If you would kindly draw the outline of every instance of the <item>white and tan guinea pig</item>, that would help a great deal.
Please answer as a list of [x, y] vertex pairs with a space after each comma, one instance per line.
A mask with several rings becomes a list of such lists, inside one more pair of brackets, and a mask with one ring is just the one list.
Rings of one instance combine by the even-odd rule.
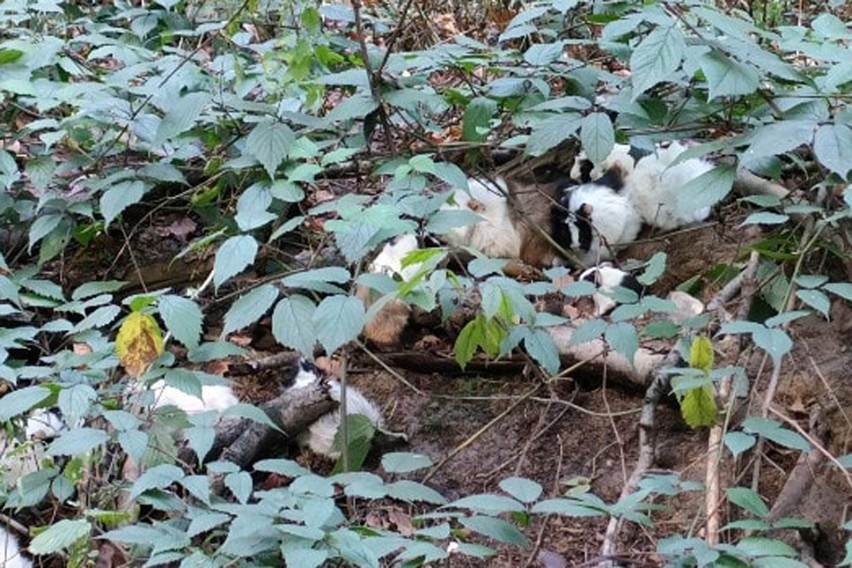
[[[411, 307], [403, 301], [396, 298], [390, 298], [365, 325], [363, 335], [371, 343], [382, 348], [392, 347], [399, 344], [410, 317]], [[403, 259], [410, 253], [418, 249], [418, 242], [415, 236], [407, 234], [398, 237], [385, 245], [367, 269], [371, 273], [384, 273], [392, 278], [407, 281], [414, 277], [421, 268], [419, 263], [403, 267]], [[368, 310], [373, 303], [373, 294], [368, 286], [358, 285], [356, 289], [356, 296], [361, 299]]]

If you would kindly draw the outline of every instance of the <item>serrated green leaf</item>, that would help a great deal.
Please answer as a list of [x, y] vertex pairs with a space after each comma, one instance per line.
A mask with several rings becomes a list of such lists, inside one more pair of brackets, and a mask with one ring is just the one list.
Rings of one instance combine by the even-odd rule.
[[686, 392], [681, 402], [681, 413], [686, 423], [692, 428], [709, 427], [716, 424], [718, 410], [715, 401], [712, 388], [706, 385], [691, 389]]
[[469, 321], [462, 329], [458, 336], [454, 345], [454, 356], [458, 364], [463, 370], [473, 357], [477, 349], [484, 341], [483, 318], [478, 317], [473, 320]]
[[200, 307], [193, 300], [174, 295], [164, 295], [158, 299], [158, 309], [166, 327], [180, 343], [190, 349], [197, 347], [201, 338], [203, 315]]
[[105, 443], [109, 438], [106, 432], [97, 429], [85, 427], [82, 427], [64, 432], [61, 436], [50, 444], [47, 450], [48, 455], [56, 456], [63, 455], [75, 456], [82, 454], [96, 447]]
[[389, 473], [406, 473], [433, 466], [431, 459], [427, 455], [404, 452], [386, 453], [382, 458], [382, 466], [385, 471]]
[[256, 183], [245, 190], [240, 197], [237, 203], [237, 212], [234, 219], [239, 227], [242, 231], [249, 231], [262, 226], [276, 219], [278, 216], [268, 211], [273, 201], [272, 193], [267, 183]]
[[634, 89], [633, 94], [634, 100], [645, 91], [658, 83], [669, 79], [680, 66], [685, 48], [683, 34], [678, 26], [673, 25], [666, 27], [660, 26], [649, 34], [645, 38], [636, 48], [631, 56], [630, 65]]
[[731, 453], [735, 458], [745, 451], [749, 449], [755, 445], [756, 441], [755, 437], [741, 432], [728, 432], [724, 438], [724, 443]]
[[478, 97], [470, 101], [465, 110], [462, 121], [462, 140], [469, 141], [481, 142], [487, 139], [490, 129], [490, 122], [497, 110], [497, 103], [490, 99], [483, 97]]
[[494, 514], [494, 515], [512, 512], [524, 512], [525, 508], [520, 502], [513, 498], [494, 494], [478, 494], [459, 499], [446, 505], [446, 507], [464, 508], [469, 509], [478, 513], [489, 515]]
[[245, 235], [231, 237], [222, 244], [216, 254], [214, 265], [214, 284], [217, 289], [227, 280], [242, 271], [254, 261], [257, 253], [258, 247], [257, 241], [253, 237]]
[[639, 340], [637, 331], [633, 325], [625, 322], [620, 322], [609, 325], [606, 329], [604, 336], [609, 345], [628, 360], [632, 365], [635, 354], [639, 347]]
[[769, 513], [769, 509], [759, 495], [749, 488], [741, 487], [732, 487], [726, 489], [726, 493], [728, 500], [745, 510], [759, 518], [765, 518]]
[[760, 435], [782, 446], [793, 449], [803, 451], [810, 451], [810, 446], [806, 439], [797, 433], [782, 427], [777, 421], [769, 419], [757, 417], [750, 417], [745, 420], [742, 425], [743, 429], [747, 432]]
[[89, 537], [91, 530], [91, 523], [85, 519], [72, 520], [68, 519], [63, 519], [52, 525], [46, 530], [38, 534], [32, 541], [29, 547], [29, 551], [34, 554], [44, 555], [57, 553], [73, 545], [78, 541]]
[[317, 306], [309, 299], [300, 295], [294, 295], [289, 298], [282, 299], [276, 306], [272, 316], [272, 328], [273, 334], [277, 341], [283, 345], [295, 349], [301, 353], [310, 355], [317, 340], [317, 333], [312, 319]]
[[571, 334], [570, 344], [575, 345], [587, 342], [598, 338], [603, 335], [607, 328], [607, 323], [600, 319], [594, 319], [583, 323]]
[[559, 372], [560, 360], [558, 349], [553, 339], [549, 333], [542, 329], [532, 329], [525, 332], [523, 341], [526, 350], [533, 359], [549, 374], [554, 375]]
[[446, 503], [446, 499], [436, 491], [422, 484], [408, 480], [402, 480], [386, 485], [386, 488], [388, 496], [410, 502], [413, 501], [420, 501], [433, 504], [442, 505]]
[[337, 104], [326, 116], [329, 122], [350, 120], [356, 118], [363, 118], [377, 109], [379, 105], [377, 101], [368, 93], [366, 94], [356, 94]]
[[517, 477], [511, 477], [503, 480], [499, 483], [499, 487], [504, 491], [516, 499], [524, 503], [531, 503], [535, 501], [541, 496], [543, 489], [539, 483], [525, 478]]
[[365, 323], [365, 310], [364, 305], [358, 298], [339, 295], [326, 297], [317, 307], [312, 320], [316, 330], [317, 338], [330, 356], [337, 348], [358, 336]]
[[167, 140], [175, 137], [195, 126], [204, 109], [210, 101], [210, 95], [204, 92], [193, 92], [181, 97], [169, 104], [169, 108], [158, 126], [154, 141], [154, 145], [159, 145]]
[[232, 332], [248, 326], [260, 319], [272, 306], [279, 295], [278, 289], [273, 284], [266, 284], [253, 290], [237, 299], [225, 315], [224, 320], [225, 321], [221, 335], [223, 339]]
[[614, 131], [611, 120], [607, 114], [600, 112], [594, 112], [587, 115], [582, 121], [580, 129], [580, 138], [583, 149], [590, 160], [595, 164], [599, 164], [609, 156], [612, 151], [615, 141]]
[[31, 252], [33, 246], [57, 227], [63, 219], [62, 214], [49, 214], [40, 216], [31, 224], [28, 236], [29, 243], [28, 252]]
[[714, 359], [713, 345], [710, 339], [703, 335], [695, 337], [690, 348], [689, 365], [696, 369], [700, 369], [708, 373], [712, 370]]
[[650, 286], [656, 282], [665, 271], [667, 259], [667, 253], [660, 251], [655, 253], [647, 263], [644, 272], [636, 279], [644, 286]]
[[814, 152], [819, 162], [832, 171], [838, 174], [842, 179], [846, 180], [852, 165], [852, 127], [847, 124], [826, 124], [819, 127], [814, 138]]
[[246, 139], [246, 150], [264, 166], [271, 179], [275, 179], [275, 173], [278, 167], [286, 157], [289, 147], [295, 140], [295, 136], [290, 128], [283, 124], [276, 121], [267, 120], [257, 124]]
[[5, 422], [14, 417], [23, 414], [53, 394], [49, 389], [39, 386], [30, 386], [6, 394], [0, 398], [0, 422]]
[[241, 472], [232, 473], [225, 476], [224, 481], [225, 486], [230, 490], [240, 503], [246, 503], [253, 489], [253, 484], [251, 476], [248, 472], [241, 471]]
[[72, 300], [79, 300], [98, 295], [98, 294], [114, 292], [122, 288], [127, 282], [111, 280], [113, 281], [93, 282], [88, 282], [81, 285], [72, 292]]
[[477, 515], [477, 516], [460, 519], [461, 524], [467, 528], [496, 541], [517, 546], [527, 546], [527, 540], [523, 533], [514, 526], [504, 520], [485, 515]]
[[564, 49], [564, 42], [555, 42], [553, 43], [538, 43], [531, 46], [523, 55], [524, 60], [531, 65], [536, 66], [546, 66], [555, 61], [561, 57]]
[[100, 197], [100, 209], [106, 225], [108, 225], [126, 208], [141, 201], [146, 189], [146, 183], [137, 180], [135, 181], [126, 181], [120, 182], [109, 189]]
[[724, 199], [730, 192], [736, 177], [736, 170], [733, 166], [719, 165], [691, 180], [679, 189], [677, 196], [677, 206], [679, 211], [685, 215], [706, 207], [712, 207]]
[[577, 113], [563, 113], [551, 117], [534, 124], [527, 142], [526, 153], [532, 156], [539, 156], [574, 135], [582, 123], [582, 116]]
[[751, 145], [741, 156], [742, 164], [747, 167], [760, 161], [759, 160], [768, 156], [784, 154], [804, 144], [810, 144], [813, 139], [816, 123], [810, 120], [786, 120], [768, 124], [757, 128], [751, 138]]
[[831, 307], [831, 303], [827, 295], [820, 291], [811, 289], [801, 289], [796, 292], [796, 296], [808, 305], [820, 312], [827, 317], [829, 316], [829, 312]]
[[852, 283], [831, 283], [824, 285], [824, 289], [843, 298], [847, 300], [852, 301]]
[[758, 90], [760, 79], [760, 73], [752, 66], [735, 60], [718, 51], [711, 51], [699, 57], [699, 64], [707, 79], [708, 87], [708, 101], [723, 97], [748, 95]]
[[769, 353], [773, 360], [775, 365], [780, 365], [781, 357], [791, 350], [793, 345], [792, 341], [787, 333], [780, 329], [770, 329], [762, 328], [754, 331], [752, 337], [756, 345]]

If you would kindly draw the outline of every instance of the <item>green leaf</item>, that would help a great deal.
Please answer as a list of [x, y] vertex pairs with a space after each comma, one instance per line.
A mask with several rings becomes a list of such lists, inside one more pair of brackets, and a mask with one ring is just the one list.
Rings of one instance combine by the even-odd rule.
[[750, 417], [745, 420], [742, 425], [743, 429], [747, 432], [760, 435], [778, 444], [788, 448], [803, 451], [810, 451], [810, 446], [806, 439], [797, 433], [784, 428], [776, 421], [769, 419], [757, 417]]
[[178, 341], [191, 350], [198, 346], [201, 336], [202, 330], [203, 314], [200, 307], [193, 300], [174, 295], [164, 295], [158, 299], [158, 309], [167, 329], [171, 332]]
[[726, 489], [727, 498], [731, 502], [759, 518], [766, 518], [769, 513], [769, 509], [759, 495], [749, 488], [741, 487], [732, 487]]
[[29, 243], [28, 252], [31, 252], [33, 246], [57, 227], [63, 219], [62, 214], [50, 214], [39, 216], [30, 227], [29, 234]]
[[681, 413], [687, 425], [694, 429], [702, 427], [709, 427], [716, 424], [718, 410], [715, 401], [712, 388], [707, 384], [702, 387], [694, 388], [686, 392], [681, 402]]
[[158, 126], [154, 141], [154, 145], [160, 145], [167, 140], [175, 137], [195, 126], [204, 109], [210, 101], [210, 95], [204, 92], [194, 92], [186, 95], [169, 104], [169, 108]]
[[660, 251], [655, 253], [647, 263], [644, 271], [637, 279], [643, 286], [650, 286], [656, 282], [665, 271], [667, 256], [666, 252]]
[[226, 475], [224, 481], [225, 486], [230, 490], [240, 503], [245, 504], [251, 494], [253, 487], [252, 479], [249, 473], [244, 471], [240, 471]]
[[479, 515], [460, 519], [461, 524], [467, 528], [485, 536], [500, 542], [517, 546], [527, 546], [527, 540], [523, 533], [514, 526], [504, 520], [485, 515]]
[[406, 473], [430, 467], [433, 465], [431, 460], [427, 455], [404, 452], [386, 453], [382, 458], [382, 466], [387, 473]]
[[260, 319], [272, 306], [279, 295], [278, 289], [273, 284], [266, 284], [253, 290], [237, 299], [225, 315], [221, 338], [225, 338], [230, 333], [248, 326]]
[[48, 455], [56, 456], [63, 455], [76, 456], [85, 453], [94, 448], [107, 442], [109, 437], [106, 432], [97, 429], [85, 427], [81, 427], [66, 432], [59, 438], [50, 444], [47, 450]]
[[176, 466], [171, 464], [162, 464], [153, 467], [140, 475], [138, 479], [134, 482], [129, 495], [132, 499], [151, 489], [163, 489], [176, 482], [182, 480], [185, 476], [184, 472]]
[[564, 42], [555, 42], [553, 43], [540, 43], [532, 45], [524, 54], [524, 60], [531, 65], [536, 66], [546, 66], [555, 61], [561, 57], [564, 49]]
[[525, 478], [517, 477], [511, 477], [503, 480], [499, 483], [499, 487], [504, 491], [516, 499], [524, 503], [531, 503], [535, 501], [541, 496], [543, 489], [541, 485], [534, 481]]
[[811, 289], [801, 289], [796, 292], [796, 296], [808, 305], [820, 312], [827, 317], [829, 316], [829, 312], [831, 307], [831, 303], [827, 295], [820, 291]]
[[479, 494], [461, 498], [446, 505], [446, 507], [465, 508], [485, 515], [513, 512], [524, 512], [525, 508], [521, 503], [512, 498], [500, 495], [490, 494]]
[[823, 285], [828, 281], [828, 277], [823, 275], [799, 275], [795, 280], [798, 285], [803, 288], [809, 289], [818, 287]]
[[256, 183], [245, 190], [240, 197], [237, 203], [237, 212], [234, 219], [239, 227], [242, 231], [248, 231], [262, 226], [276, 219], [278, 216], [268, 211], [273, 201], [273, 197], [268, 183]]
[[752, 337], [756, 345], [760, 347], [769, 353], [773, 360], [776, 366], [780, 364], [781, 358], [792, 349], [793, 344], [788, 334], [784, 331], [780, 329], [770, 329], [762, 328], [754, 331]]
[[46, 399], [52, 394], [50, 390], [44, 387], [38, 386], [31, 386], [8, 393], [0, 397], [0, 422], [5, 422], [14, 417], [20, 415], [29, 410]]
[[295, 349], [303, 354], [311, 355], [317, 339], [317, 334], [313, 322], [313, 318], [316, 307], [312, 301], [304, 296], [294, 295], [289, 298], [282, 299], [276, 306], [272, 316], [272, 332], [277, 341], [283, 345]]
[[481, 142], [486, 140], [490, 131], [490, 122], [497, 110], [497, 103], [490, 99], [483, 97], [478, 97], [470, 101], [466, 108], [463, 116], [462, 129], [462, 140], [469, 141]]
[[531, 512], [537, 514], [549, 514], [554, 513], [570, 517], [593, 517], [602, 516], [604, 512], [588, 506], [582, 502], [575, 499], [556, 498], [542, 501], [533, 506]]
[[639, 340], [637, 332], [634, 326], [626, 322], [620, 322], [607, 326], [605, 333], [605, 338], [612, 348], [625, 357], [632, 365], [635, 354], [639, 347]]
[[594, 319], [583, 323], [575, 330], [573, 332], [570, 340], [570, 344], [575, 345], [584, 343], [599, 338], [607, 329], [607, 323], [600, 319]]
[[357, 94], [352, 96], [338, 104], [326, 115], [327, 120], [331, 122], [336, 121], [344, 121], [356, 118], [363, 118], [376, 110], [379, 106], [378, 102], [368, 93], [366, 94]]
[[478, 317], [473, 320], [469, 321], [462, 329], [457, 338], [454, 347], [454, 357], [463, 371], [473, 357], [478, 347], [484, 343], [484, 339], [483, 318]]
[[695, 337], [690, 347], [689, 364], [693, 368], [702, 370], [708, 373], [712, 370], [714, 359], [713, 345], [710, 339], [703, 335]]
[[660, 82], [668, 80], [680, 66], [685, 48], [683, 34], [678, 26], [674, 25], [666, 27], [659, 26], [645, 38], [634, 51], [630, 60], [630, 66], [634, 88], [633, 93], [634, 101], [645, 91]]
[[129, 206], [138, 203], [142, 198], [145, 192], [146, 186], [144, 182], [136, 180], [137, 181], [126, 181], [118, 183], [106, 191], [100, 198], [100, 210], [107, 226], [125, 209]]
[[226, 280], [242, 271], [254, 261], [257, 253], [258, 247], [257, 241], [253, 237], [246, 235], [229, 237], [220, 247], [216, 254], [214, 265], [214, 284], [217, 290]]
[[731, 453], [735, 458], [745, 451], [749, 449], [755, 445], [756, 441], [755, 437], [741, 432], [728, 432], [724, 437], [724, 443]]
[[699, 64], [707, 79], [708, 87], [708, 101], [722, 97], [748, 95], [756, 91], [759, 87], [760, 73], [752, 66], [738, 62], [717, 51], [712, 51], [701, 56]]
[[329, 556], [329, 550], [325, 549], [302, 548], [288, 544], [284, 544], [282, 550], [286, 566], [290, 566], [304, 568], [317, 568], [325, 563]]
[[295, 140], [295, 136], [290, 128], [283, 124], [276, 121], [267, 120], [257, 124], [246, 140], [246, 151], [258, 160], [265, 168], [271, 179], [275, 179], [275, 172], [287, 155], [288, 148]]
[[528, 329], [524, 334], [524, 346], [531, 357], [549, 374], [554, 375], [559, 372], [560, 360], [558, 349], [551, 335], [546, 331], [542, 329]]
[[[782, 541], [756, 536], [750, 536], [744, 538], [735, 545], [735, 549], [748, 556], [760, 557], [775, 556], [789, 557], [792, 558], [796, 556], [796, 551], [791, 547]], [[781, 566], [771, 561], [766, 567], [773, 566]]]
[[580, 134], [580, 139], [584, 150], [589, 159], [595, 164], [599, 164], [609, 156], [614, 147], [615, 139], [612, 123], [608, 115], [601, 112], [593, 112], [588, 115], [582, 120]]
[[127, 282], [111, 280], [112, 281], [94, 282], [88, 282], [81, 285], [72, 292], [71, 300], [80, 300], [104, 293], [108, 293], [116, 291], [122, 288]]
[[526, 153], [532, 156], [539, 156], [574, 135], [582, 123], [582, 116], [576, 113], [562, 113], [540, 121], [533, 125], [526, 147]]
[[847, 124], [827, 124], [819, 127], [815, 136], [813, 150], [820, 163], [846, 180], [852, 165], [852, 127]]
[[29, 547], [29, 551], [33, 554], [42, 555], [53, 554], [61, 551], [73, 545], [78, 541], [84, 539], [88, 539], [91, 532], [91, 523], [85, 519], [72, 520], [68, 519], [63, 519], [52, 525], [46, 530], [38, 534], [32, 541]]
[[743, 221], [741, 225], [758, 224], [766, 224], [771, 225], [784, 223], [789, 220], [789, 216], [770, 212], [760, 212], [751, 214]]
[[750, 139], [751, 144], [741, 157], [742, 165], [748, 167], [759, 162], [759, 160], [768, 156], [784, 154], [804, 144], [810, 144], [813, 139], [816, 123], [810, 120], [786, 120], [767, 124], [756, 129]]
[[677, 206], [679, 211], [685, 215], [706, 207], [712, 207], [724, 199], [730, 192], [736, 177], [736, 169], [732, 166], [720, 165], [687, 182], [680, 190], [677, 196]]
[[852, 301], [852, 283], [831, 283], [824, 285], [824, 289], [841, 297], [847, 300]]
[[357, 337], [365, 324], [365, 309], [362, 301], [354, 297], [338, 295], [325, 298], [319, 305], [313, 315], [313, 323], [317, 334], [317, 338], [330, 356], [340, 346]]
[[351, 274], [346, 268], [340, 267], [324, 267], [322, 268], [308, 270], [289, 275], [281, 279], [281, 283], [290, 288], [300, 288], [318, 291], [325, 293], [340, 294], [345, 292], [340, 288], [329, 283], [342, 284], [348, 282], [351, 278]]
[[446, 504], [446, 499], [436, 491], [422, 484], [408, 480], [402, 480], [386, 485], [387, 496], [410, 502], [413, 501], [420, 501], [440, 505]]

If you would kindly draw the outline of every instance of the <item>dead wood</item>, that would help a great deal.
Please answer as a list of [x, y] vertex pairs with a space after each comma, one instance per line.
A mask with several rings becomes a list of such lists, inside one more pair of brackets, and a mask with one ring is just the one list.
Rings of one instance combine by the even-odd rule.
[[247, 375], [271, 369], [284, 368], [297, 364], [300, 358], [300, 354], [296, 352], [281, 352], [264, 358], [253, 360], [248, 360], [231, 364], [228, 369], [229, 375]]
[[272, 456], [275, 448], [303, 431], [324, 414], [334, 409], [337, 404], [320, 384], [315, 387], [288, 390], [274, 399], [260, 406], [261, 409], [279, 429], [247, 419], [224, 419], [216, 425], [216, 435], [211, 456], [219, 455], [219, 459], [234, 463], [245, 469], [260, 459]]

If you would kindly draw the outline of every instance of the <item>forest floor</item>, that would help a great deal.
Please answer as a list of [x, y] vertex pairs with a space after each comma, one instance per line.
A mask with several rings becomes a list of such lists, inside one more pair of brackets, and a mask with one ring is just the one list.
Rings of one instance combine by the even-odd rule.
[[[617, 500], [635, 463], [638, 451], [638, 421], [643, 395], [581, 368], [576, 374], [546, 385], [524, 373], [523, 363], [487, 366], [483, 361], [475, 370], [464, 373], [453, 364], [451, 344], [443, 330], [413, 327], [404, 344], [391, 353], [354, 351], [349, 373], [353, 383], [382, 406], [389, 431], [406, 434], [408, 442], [399, 449], [428, 455], [437, 466], [428, 481], [448, 499], [497, 490], [498, 481], [514, 475], [538, 481], [551, 497], [586, 488], [609, 503]], [[830, 435], [827, 449], [835, 456], [849, 453], [852, 423], [845, 409], [852, 407], [850, 320], [847, 306], [835, 304], [832, 323], [813, 315], [793, 323], [794, 352], [784, 358], [773, 408], [808, 430], [809, 409], [815, 404], [834, 407], [824, 413]], [[621, 257], [644, 260], [660, 249], [669, 253], [668, 271], [652, 291], [661, 296], [696, 275], [703, 275], [698, 295], [706, 301], [721, 287], [709, 275], [746, 258], [749, 244], [761, 236], [753, 230], [738, 227], [743, 215], [731, 204], [710, 223], [661, 238], [652, 238], [628, 248]], [[460, 560], [452, 565], [513, 566], [578, 566], [596, 561], [608, 520], [604, 518], [570, 518], [553, 515], [528, 528], [529, 548], [501, 547], [498, 560]], [[823, 564], [837, 563], [843, 554], [839, 528], [847, 519], [852, 492], [839, 469], [823, 461], [787, 516], [800, 516], [819, 524], [821, 531], [814, 545]], [[660, 503], [652, 530], [628, 523], [618, 542], [625, 561], [633, 565], [657, 565], [656, 540], [675, 533], [702, 535], [704, 492], [690, 492]], [[671, 398], [660, 410], [657, 421], [657, 460], [653, 473], [675, 473], [685, 480], [703, 481], [708, 459], [706, 430], [689, 430]], [[84, 272], [89, 279], [98, 264], [103, 278], [137, 271], [150, 275], [170, 260], [180, 239], [161, 239], [187, 220], [159, 216], [139, 233], [139, 243], [130, 247], [148, 252], [141, 267], [104, 266], [108, 255], [99, 259], [78, 258], [70, 264], [67, 276]], [[799, 456], [797, 452], [768, 444], [757, 471], [753, 457], [742, 463], [726, 460], [723, 474], [729, 484], [752, 485], [769, 504], [776, 501]], [[772, 366], [762, 351], [747, 348], [736, 362], [718, 353], [716, 366], [740, 364], [748, 370], [749, 393], [743, 393], [732, 427], [761, 406]], [[405, 531], [420, 508], [378, 501], [358, 514], [368, 524]], [[274, 377], [240, 377], [236, 388], [243, 398], [257, 403], [275, 395]], [[268, 326], [263, 321], [248, 335], [231, 337], [261, 358], [276, 351]], [[222, 322], [207, 320], [208, 330], [213, 336]], [[337, 362], [325, 362], [334, 371]]]

